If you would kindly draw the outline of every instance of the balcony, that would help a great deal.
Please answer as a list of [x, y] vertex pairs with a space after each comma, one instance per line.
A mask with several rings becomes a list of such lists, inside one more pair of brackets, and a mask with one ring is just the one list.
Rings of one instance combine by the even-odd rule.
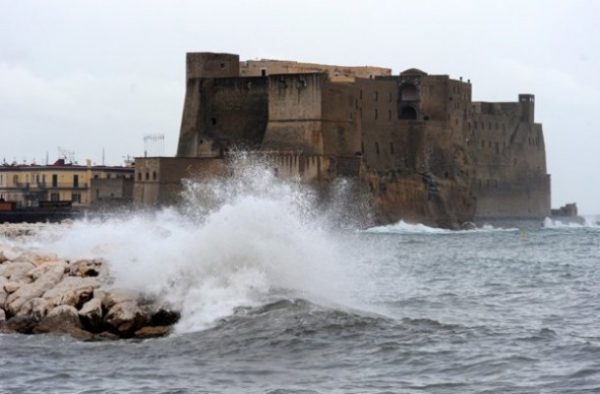
[[54, 184], [51, 182], [18, 182], [12, 187], [16, 189], [29, 190], [63, 189], [74, 189], [83, 190], [88, 188], [88, 183], [86, 182], [79, 183], [78, 185], [73, 185], [73, 183], [67, 182], [61, 182]]

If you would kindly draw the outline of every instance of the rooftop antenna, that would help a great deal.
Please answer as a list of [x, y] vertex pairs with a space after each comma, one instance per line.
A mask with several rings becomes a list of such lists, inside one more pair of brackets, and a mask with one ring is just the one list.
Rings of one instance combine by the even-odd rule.
[[164, 134], [147, 134], [143, 136], [144, 144], [144, 156], [147, 157], [150, 151], [150, 156], [164, 156], [164, 144], [165, 138]]
[[60, 158], [64, 159], [65, 163], [74, 163], [75, 161], [75, 152], [61, 147], [59, 146], [57, 149], [59, 154], [59, 158]]

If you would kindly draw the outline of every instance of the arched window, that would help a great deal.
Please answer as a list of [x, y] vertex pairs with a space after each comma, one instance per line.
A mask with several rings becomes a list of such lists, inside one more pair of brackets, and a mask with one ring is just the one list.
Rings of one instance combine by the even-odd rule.
[[403, 108], [402, 109], [400, 115], [400, 119], [407, 120], [414, 120], [417, 118], [417, 114], [416, 110], [412, 107], [411, 106], [407, 106]]

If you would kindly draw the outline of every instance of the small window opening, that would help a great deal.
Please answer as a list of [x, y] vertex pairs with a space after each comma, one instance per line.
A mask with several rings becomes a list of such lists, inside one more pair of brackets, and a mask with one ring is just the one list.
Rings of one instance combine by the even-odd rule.
[[392, 142], [390, 142], [390, 152], [393, 156], [394, 152], [394, 146]]
[[375, 142], [375, 146], [376, 154], [379, 155], [380, 153], [379, 149], [379, 145], [378, 142]]
[[211, 118], [211, 123], [213, 126], [217, 124], [217, 119], [214, 117]]

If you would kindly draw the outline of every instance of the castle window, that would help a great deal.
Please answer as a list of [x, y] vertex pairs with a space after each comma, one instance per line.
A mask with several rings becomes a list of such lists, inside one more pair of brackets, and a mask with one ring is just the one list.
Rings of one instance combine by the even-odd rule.
[[373, 94], [374, 101], [378, 101], [378, 93], [376, 90]]
[[417, 118], [417, 114], [416, 110], [412, 107], [410, 106], [405, 106], [401, 111], [400, 115], [400, 119], [409, 120], [414, 120]]
[[389, 143], [390, 147], [390, 154], [392, 154], [393, 156], [394, 152], [394, 146], [392, 142]]
[[378, 111], [376, 108], [374, 111], [374, 119], [377, 120], [378, 118]]
[[225, 63], [220, 63], [220, 68], [223, 69], [225, 68]]
[[157, 175], [156, 171], [153, 171], [153, 180], [157, 180]]
[[379, 145], [378, 142], [375, 142], [375, 150], [377, 155], [381, 154], [380, 153], [379, 149]]
[[499, 152], [499, 145], [497, 141], [495, 144], [495, 149], [497, 155]]
[[211, 118], [211, 123], [213, 126], [217, 124], [217, 119], [214, 117]]
[[363, 95], [363, 90], [361, 89], [359, 95], [359, 97], [362, 101]]
[[145, 177], [146, 181], [148, 181], [150, 177], [149, 174], [149, 172], [146, 172]]
[[261, 76], [264, 77], [267, 75], [267, 70], [265, 69], [261, 69]]

